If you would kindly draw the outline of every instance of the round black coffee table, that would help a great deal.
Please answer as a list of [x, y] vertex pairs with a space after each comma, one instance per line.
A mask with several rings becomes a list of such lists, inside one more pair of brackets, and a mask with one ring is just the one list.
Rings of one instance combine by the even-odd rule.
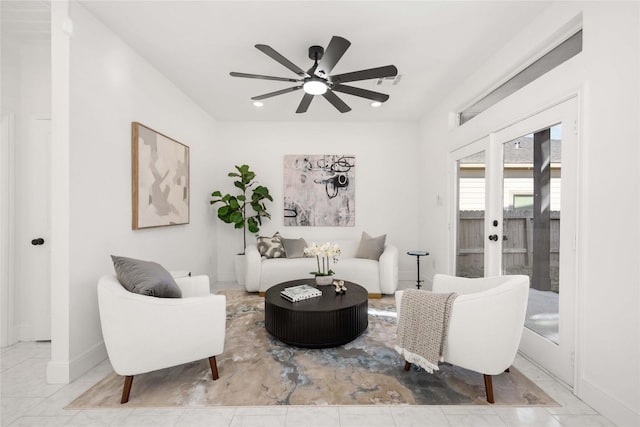
[[[301, 279], [278, 284], [268, 289], [265, 293], [265, 327], [269, 333], [283, 342], [297, 347], [314, 348], [336, 347], [348, 343], [360, 335], [368, 327], [368, 293], [366, 289], [352, 282], [345, 282], [348, 291], [344, 294], [336, 294], [332, 285], [326, 286], [316, 286], [313, 279]], [[308, 284], [317, 288], [323, 292], [322, 296], [296, 302], [291, 302], [280, 296], [280, 291], [287, 287], [297, 286], [303, 284]]]

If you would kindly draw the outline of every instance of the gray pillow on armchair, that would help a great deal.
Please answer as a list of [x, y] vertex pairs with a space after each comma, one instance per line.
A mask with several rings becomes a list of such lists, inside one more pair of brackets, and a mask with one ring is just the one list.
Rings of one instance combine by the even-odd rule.
[[116, 275], [119, 281], [128, 291], [144, 295], [163, 298], [182, 298], [182, 293], [171, 274], [158, 263], [111, 255]]

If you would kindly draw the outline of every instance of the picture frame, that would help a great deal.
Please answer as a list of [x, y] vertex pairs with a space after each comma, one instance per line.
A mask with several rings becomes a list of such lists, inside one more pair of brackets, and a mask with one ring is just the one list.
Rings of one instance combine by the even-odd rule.
[[189, 160], [190, 151], [189, 147], [138, 122], [132, 122], [132, 230], [188, 224], [190, 216], [190, 189]]
[[291, 155], [284, 155], [283, 226], [310, 226], [351, 227], [355, 226], [356, 213], [355, 208], [356, 156], [351, 154], [309, 154]]

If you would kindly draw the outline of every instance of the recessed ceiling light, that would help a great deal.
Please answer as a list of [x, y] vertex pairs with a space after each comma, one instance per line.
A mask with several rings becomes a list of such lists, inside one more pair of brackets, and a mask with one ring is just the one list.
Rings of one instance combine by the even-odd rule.
[[255, 107], [263, 107], [264, 105], [264, 103], [260, 101], [254, 101], [253, 104]]
[[379, 107], [383, 104], [381, 103], [383, 102], [375, 101], [371, 103], [371, 106], [375, 108]]

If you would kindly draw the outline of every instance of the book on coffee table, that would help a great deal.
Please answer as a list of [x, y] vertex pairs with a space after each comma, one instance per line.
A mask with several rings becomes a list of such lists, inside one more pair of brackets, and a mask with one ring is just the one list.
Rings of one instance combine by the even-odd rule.
[[304, 285], [300, 285], [286, 288], [281, 291], [281, 296], [288, 300], [292, 302], [297, 302], [303, 300], [320, 296], [322, 296], [322, 291], [307, 284], [302, 284]]

